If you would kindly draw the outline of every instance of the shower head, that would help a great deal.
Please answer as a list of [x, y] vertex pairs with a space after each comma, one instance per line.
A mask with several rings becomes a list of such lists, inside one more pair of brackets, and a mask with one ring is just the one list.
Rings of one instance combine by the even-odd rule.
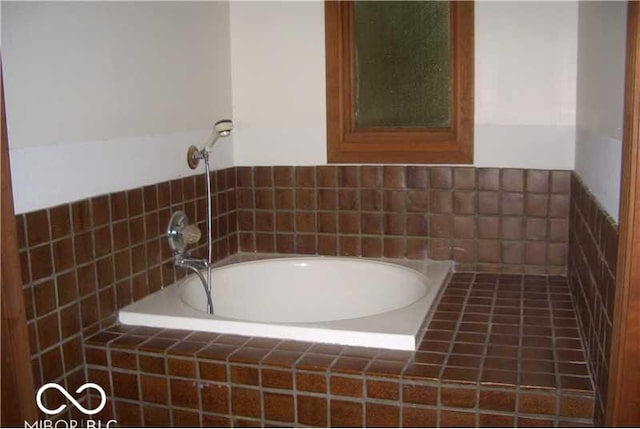
[[223, 137], [229, 136], [233, 128], [233, 124], [232, 121], [227, 119], [228, 120], [220, 120], [214, 124], [214, 129], [210, 137], [205, 144], [203, 148], [204, 151], [209, 151], [214, 145], [218, 138]]
[[216, 122], [214, 126], [214, 130], [219, 133], [222, 137], [228, 136], [233, 128], [233, 124], [231, 120], [221, 120], [217, 122]]
[[208, 160], [208, 153], [212, 148], [217, 140], [221, 137], [226, 137], [230, 135], [233, 128], [233, 124], [231, 120], [225, 119], [227, 120], [221, 120], [215, 123], [211, 134], [201, 150], [193, 145], [188, 148], [187, 155], [187, 163], [190, 168], [194, 169], [198, 166], [200, 159]]

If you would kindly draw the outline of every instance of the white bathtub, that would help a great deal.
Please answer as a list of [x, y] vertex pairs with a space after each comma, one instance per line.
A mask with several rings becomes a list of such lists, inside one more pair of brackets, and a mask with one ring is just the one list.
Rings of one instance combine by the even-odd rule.
[[[198, 278], [193, 275], [124, 308], [119, 313], [119, 319], [122, 324], [213, 332], [220, 333], [404, 350], [415, 350], [417, 335], [451, 268], [450, 261], [397, 261], [391, 262], [359, 258], [321, 257], [264, 258], [214, 268], [212, 275], [214, 315], [207, 314], [204, 290]], [[240, 254], [235, 260], [247, 258]]]

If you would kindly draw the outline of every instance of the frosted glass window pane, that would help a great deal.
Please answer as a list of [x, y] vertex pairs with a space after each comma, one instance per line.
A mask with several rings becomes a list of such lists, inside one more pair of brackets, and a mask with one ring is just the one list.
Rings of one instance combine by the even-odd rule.
[[396, 2], [356, 1], [354, 8], [354, 26], [356, 89], [356, 127], [420, 127], [445, 128], [451, 125], [451, 76], [449, 3], [444, 1], [430, 1], [418, 2], [400, 1]]

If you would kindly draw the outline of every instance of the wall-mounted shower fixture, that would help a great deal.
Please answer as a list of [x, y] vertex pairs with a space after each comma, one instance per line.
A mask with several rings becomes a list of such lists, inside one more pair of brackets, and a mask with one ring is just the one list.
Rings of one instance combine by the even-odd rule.
[[207, 301], [207, 311], [213, 315], [213, 306], [212, 302], [210, 284], [201, 272], [210, 268], [209, 260], [191, 257], [186, 249], [189, 245], [197, 243], [201, 237], [201, 233], [198, 227], [193, 224], [189, 224], [189, 219], [183, 211], [177, 211], [171, 216], [167, 230], [167, 235], [170, 247], [175, 258], [175, 262], [176, 266], [194, 271], [199, 278], [203, 286]]
[[225, 119], [226, 120], [221, 120], [215, 123], [212, 133], [201, 149], [199, 149], [193, 145], [189, 147], [187, 155], [187, 163], [191, 169], [195, 169], [198, 165], [200, 160], [208, 156], [208, 153], [220, 137], [226, 137], [230, 135], [233, 128], [233, 124], [231, 120]]
[[[212, 216], [211, 183], [209, 159], [209, 152], [219, 138], [229, 136], [233, 128], [233, 124], [231, 120], [226, 119], [215, 122], [213, 132], [200, 150], [195, 146], [190, 146], [187, 155], [187, 163], [191, 169], [195, 169], [198, 165], [200, 160], [204, 160], [205, 168], [205, 178], [207, 193], [207, 233], [208, 255], [207, 260], [199, 260], [206, 263], [202, 268], [206, 268], [207, 274], [206, 281], [199, 268], [194, 266], [198, 262], [190, 259], [179, 259], [176, 255], [176, 264], [195, 271], [203, 283], [208, 302], [208, 310], [213, 315], [213, 307], [211, 297], [211, 285], [212, 281], [211, 266], [213, 260], [212, 239]], [[185, 237], [184, 229], [180, 237], [183, 241]], [[171, 244], [172, 237], [168, 231]], [[175, 220], [180, 224], [180, 219]], [[178, 244], [177, 240], [174, 236], [174, 240]]]

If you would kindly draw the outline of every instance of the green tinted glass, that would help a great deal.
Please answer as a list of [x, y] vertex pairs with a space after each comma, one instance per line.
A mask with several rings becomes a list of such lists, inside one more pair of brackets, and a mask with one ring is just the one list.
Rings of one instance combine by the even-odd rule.
[[418, 127], [445, 128], [451, 125], [451, 99], [450, 16], [449, 3], [444, 1], [402, 1], [394, 2], [356, 1], [354, 8], [354, 25], [356, 89], [356, 124], [357, 128], [374, 127]]

